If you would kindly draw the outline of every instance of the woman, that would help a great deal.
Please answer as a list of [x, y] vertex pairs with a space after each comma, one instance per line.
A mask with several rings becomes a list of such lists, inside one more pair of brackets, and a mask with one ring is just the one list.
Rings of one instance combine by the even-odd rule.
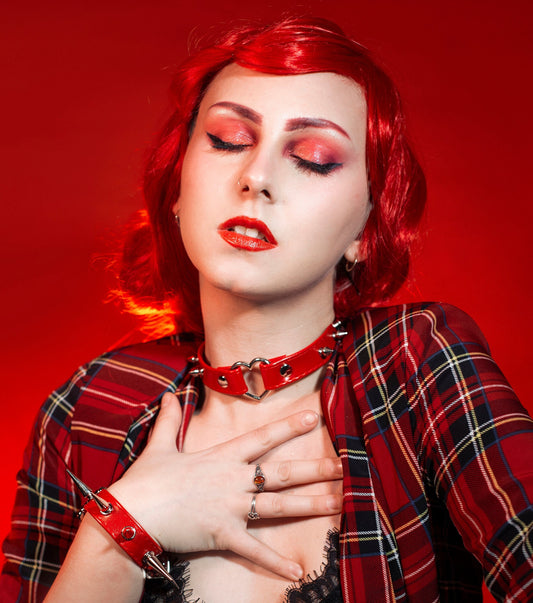
[[[425, 201], [424, 178], [406, 140], [398, 96], [392, 84], [363, 50], [331, 23], [293, 18], [266, 28], [240, 28], [198, 52], [180, 69], [175, 82], [176, 108], [148, 165], [145, 190], [150, 228], [140, 225], [125, 248], [122, 292], [133, 310], [155, 309], [176, 322], [180, 335], [111, 352], [86, 366], [44, 405], [27, 457], [25, 482], [19, 489], [2, 588], [9, 600], [41, 600], [50, 588], [48, 601], [393, 601], [479, 600], [482, 567], [488, 587], [500, 600], [530, 601], [533, 581], [531, 546], [531, 423], [488, 354], [484, 339], [470, 319], [454, 308], [431, 303], [387, 308], [370, 307], [394, 294], [407, 275], [409, 252]], [[84, 500], [75, 486], [107, 489], [84, 506], [87, 512], [79, 527], [76, 512]], [[147, 552], [158, 555], [169, 565], [144, 577], [139, 565], [149, 566]]]

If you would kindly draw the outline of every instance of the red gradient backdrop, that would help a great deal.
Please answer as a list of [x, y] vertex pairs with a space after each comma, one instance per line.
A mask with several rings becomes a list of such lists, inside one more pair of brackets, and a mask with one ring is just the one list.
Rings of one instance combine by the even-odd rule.
[[[15, 485], [15, 475], [32, 420], [42, 400], [81, 363], [104, 351], [134, 327], [134, 321], [103, 301], [111, 281], [93, 255], [110, 250], [120, 227], [141, 204], [139, 188], [144, 152], [164, 118], [171, 72], [185, 54], [190, 30], [204, 32], [236, 18], [277, 17], [288, 7], [286, 0], [218, 2], [207, 0], [191, 3], [166, 0], [69, 2], [62, 0], [44, 3], [32, 1], [4, 6], [0, 27], [1, 105], [1, 228], [2, 340], [1, 440], [2, 446], [0, 532], [5, 534]], [[290, 7], [293, 11], [331, 17], [377, 54], [397, 82], [404, 99], [412, 137], [428, 176], [429, 200], [426, 235], [414, 262], [412, 283], [400, 298], [445, 300], [462, 307], [475, 317], [487, 336], [496, 359], [530, 410], [528, 353], [532, 334], [529, 312], [531, 223], [531, 171], [533, 43], [530, 28], [533, 10], [529, 0], [491, 1], [376, 0], [335, 2], [310, 0]]]

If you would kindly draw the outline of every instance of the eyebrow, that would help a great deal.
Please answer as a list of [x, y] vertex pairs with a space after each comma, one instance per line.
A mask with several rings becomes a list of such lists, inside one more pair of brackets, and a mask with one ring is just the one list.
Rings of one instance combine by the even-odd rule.
[[[289, 132], [301, 130], [309, 127], [327, 129], [334, 129], [348, 139], [350, 138], [346, 131], [336, 123], [326, 119], [320, 118], [313, 118], [301, 117], [288, 120], [285, 130]], [[227, 108], [258, 125], [262, 123], [262, 116], [254, 110], [240, 104], [226, 101], [221, 101], [213, 104], [210, 108], [217, 107]]]
[[349, 139], [350, 137], [344, 129], [337, 124], [327, 119], [315, 118], [295, 118], [288, 120], [285, 130], [287, 131], [295, 131], [304, 129], [310, 127], [328, 129], [333, 129]]
[[262, 124], [262, 118], [260, 114], [249, 108], [236, 103], [225, 101], [221, 101], [213, 104], [210, 108], [217, 107], [221, 107], [229, 109], [240, 115], [244, 118], [249, 120], [257, 124]]

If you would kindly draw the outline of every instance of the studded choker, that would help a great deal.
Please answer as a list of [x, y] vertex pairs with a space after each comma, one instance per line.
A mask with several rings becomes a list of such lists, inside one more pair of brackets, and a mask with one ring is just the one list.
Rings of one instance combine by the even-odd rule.
[[[244, 396], [260, 402], [269, 392], [293, 383], [313, 373], [327, 362], [334, 350], [336, 340], [342, 338], [346, 333], [342, 328], [341, 322], [337, 321], [331, 325], [313, 342], [309, 346], [290, 355], [282, 356], [271, 359], [257, 357], [249, 362], [239, 361], [230, 366], [220, 367], [212, 367], [205, 361], [205, 343], [201, 344], [197, 356], [188, 360], [194, 365], [188, 374], [203, 378], [204, 385], [218, 392], [238, 397]], [[259, 368], [265, 389], [261, 394], [250, 392], [244, 377], [244, 370], [251, 371], [256, 364]]]

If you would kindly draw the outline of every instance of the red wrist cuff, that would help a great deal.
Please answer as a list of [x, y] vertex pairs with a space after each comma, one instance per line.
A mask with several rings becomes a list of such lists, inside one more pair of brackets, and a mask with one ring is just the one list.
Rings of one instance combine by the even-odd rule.
[[151, 557], [160, 555], [163, 551], [162, 547], [143, 528], [105, 488], [98, 492], [98, 496], [109, 504], [107, 509], [101, 510], [94, 500], [88, 500], [83, 509], [92, 516], [111, 536], [115, 541], [140, 567], [148, 566], [146, 555]]

